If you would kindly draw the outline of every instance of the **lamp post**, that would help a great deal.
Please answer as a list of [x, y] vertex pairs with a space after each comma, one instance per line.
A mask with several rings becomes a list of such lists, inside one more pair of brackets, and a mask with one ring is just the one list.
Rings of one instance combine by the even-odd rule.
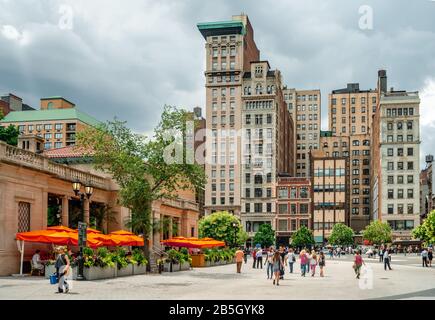
[[237, 238], [238, 224], [234, 222], [233, 221], [232, 225], [234, 229], [234, 247], [236, 247], [237, 243]]
[[[83, 259], [83, 247], [85, 246], [86, 242], [87, 227], [86, 223], [80, 221], [78, 227], [79, 231], [78, 238], [79, 246], [80, 250], [78, 258], [78, 269], [77, 280], [84, 280], [83, 271], [84, 262]], [[81, 205], [82, 219], [84, 219], [84, 204], [85, 198], [90, 199], [93, 193], [93, 187], [89, 183], [84, 187], [85, 191], [84, 193], [80, 192], [81, 186], [81, 182], [77, 179], [72, 183], [72, 188], [76, 196], [79, 196]]]

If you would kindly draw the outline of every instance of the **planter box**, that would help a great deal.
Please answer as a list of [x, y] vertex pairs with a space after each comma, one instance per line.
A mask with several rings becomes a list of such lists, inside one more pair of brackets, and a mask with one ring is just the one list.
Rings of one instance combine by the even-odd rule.
[[117, 271], [116, 276], [117, 277], [132, 276], [133, 274], [133, 266], [132, 264], [128, 264], [127, 267], [115, 270]]
[[104, 268], [96, 267], [91, 267], [89, 268], [84, 268], [83, 273], [84, 271], [84, 276], [86, 280], [95, 280], [113, 278], [116, 276], [116, 267], [108, 267]]
[[190, 264], [189, 262], [185, 262], [181, 264], [181, 271], [191, 270], [190, 269]]
[[191, 255], [192, 261], [192, 267], [204, 267], [205, 265], [205, 255], [203, 254], [193, 254]]
[[147, 274], [146, 273], [146, 265], [133, 265], [133, 275]]

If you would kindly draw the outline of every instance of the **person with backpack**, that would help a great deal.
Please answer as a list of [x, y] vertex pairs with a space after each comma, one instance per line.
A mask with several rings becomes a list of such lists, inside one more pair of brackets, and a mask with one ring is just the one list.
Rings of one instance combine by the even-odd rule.
[[65, 247], [59, 247], [58, 250], [58, 254], [55, 265], [58, 281], [58, 292], [61, 293], [68, 293], [69, 289], [69, 286], [67, 280], [68, 273], [70, 269], [70, 261], [68, 257], [69, 256], [65, 254]]

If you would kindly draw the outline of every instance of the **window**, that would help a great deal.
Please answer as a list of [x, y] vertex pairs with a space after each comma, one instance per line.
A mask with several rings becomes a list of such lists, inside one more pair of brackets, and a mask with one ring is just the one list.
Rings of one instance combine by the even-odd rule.
[[52, 138], [52, 134], [51, 133], [47, 133], [44, 135], [44, 139], [47, 140], [51, 139]]
[[262, 212], [262, 204], [260, 203], [255, 203], [254, 206], [254, 210], [257, 214], [258, 213]]
[[408, 175], [407, 178], [407, 183], [412, 184], [413, 182], [413, 175]]
[[403, 162], [398, 162], [397, 165], [397, 169], [399, 170], [403, 170], [404, 169], [403, 164]]
[[408, 121], [407, 124], [407, 128], [408, 130], [412, 130], [413, 128], [413, 122], [412, 121]]
[[398, 204], [397, 209], [397, 213], [399, 214], [403, 214], [404, 212], [403, 204]]
[[307, 214], [308, 212], [308, 204], [300, 204], [299, 211], [300, 214]]
[[397, 198], [399, 199], [403, 199], [404, 195], [404, 191], [405, 190], [401, 189], [396, 190], [398, 191]]
[[44, 145], [44, 149], [51, 149], [52, 143], [50, 142], [45, 142]]
[[403, 148], [398, 148], [397, 151], [397, 156], [403, 156]]
[[30, 216], [31, 204], [26, 202], [19, 202], [18, 205], [18, 226], [17, 228], [18, 232], [29, 232], [30, 230]]
[[288, 212], [288, 205], [286, 204], [279, 204], [278, 209], [279, 209], [278, 213], [279, 211], [279, 214], [287, 214]]
[[[249, 213], [250, 211], [250, 203], [245, 203], [245, 212]], [[247, 231], [249, 232], [248, 229]]]
[[414, 204], [408, 204], [407, 207], [407, 214], [414, 214], [413, 205]]
[[392, 204], [388, 204], [387, 208], [388, 212], [388, 214], [393, 214], [394, 212], [394, 205]]
[[63, 128], [63, 124], [61, 123], [56, 123], [55, 125], [55, 129], [58, 130], [62, 130]]
[[394, 184], [394, 176], [388, 176], [387, 181], [388, 181], [387, 184]]
[[408, 199], [413, 199], [414, 198], [413, 195], [413, 189], [408, 189], [407, 191], [407, 195]]
[[408, 148], [407, 151], [407, 155], [409, 156], [413, 156], [413, 148]]
[[397, 183], [399, 184], [403, 184], [403, 180], [404, 182], [403, 177], [402, 175], [398, 175], [397, 178]]
[[278, 197], [281, 198], [287, 198], [288, 196], [288, 189], [286, 188], [279, 188], [278, 193]]
[[55, 133], [55, 138], [58, 139], [62, 139], [63, 135], [62, 133]]
[[45, 126], [44, 124], [44, 129], [47, 130], [51, 130], [52, 129], [52, 125], [50, 124], [46, 124]]
[[54, 148], [62, 148], [62, 142], [55, 142], [54, 144]]
[[393, 148], [388, 148], [387, 151], [387, 156], [393, 156]]
[[409, 170], [413, 170], [414, 168], [412, 160], [411, 162], [408, 162], [407, 165], [407, 169]]
[[388, 189], [388, 199], [394, 199], [394, 190], [392, 189]]

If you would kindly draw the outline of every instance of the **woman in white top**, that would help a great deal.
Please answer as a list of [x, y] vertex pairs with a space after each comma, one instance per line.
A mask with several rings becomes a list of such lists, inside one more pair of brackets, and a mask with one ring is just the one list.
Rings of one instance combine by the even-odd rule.
[[311, 274], [313, 278], [315, 274], [315, 270], [317, 265], [318, 260], [317, 262], [317, 256], [315, 251], [313, 249], [310, 256], [310, 260]]

